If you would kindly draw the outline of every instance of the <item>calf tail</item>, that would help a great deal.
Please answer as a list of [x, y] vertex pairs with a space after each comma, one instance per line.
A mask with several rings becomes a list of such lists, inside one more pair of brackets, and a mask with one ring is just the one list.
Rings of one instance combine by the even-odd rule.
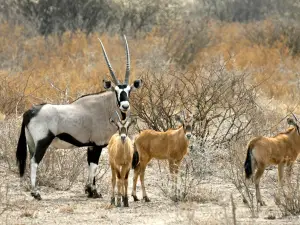
[[18, 142], [17, 148], [16, 155], [17, 164], [19, 168], [19, 171], [20, 177], [23, 177], [25, 170], [26, 166], [27, 150], [27, 145], [25, 131], [25, 122], [23, 118], [22, 124], [20, 136]]
[[252, 149], [249, 145], [247, 152], [246, 160], [245, 161], [244, 166], [246, 177], [246, 179], [249, 179], [253, 173], [252, 162]]
[[139, 162], [139, 154], [136, 148], [135, 142], [134, 144], [134, 150], [132, 162], [132, 168], [134, 169], [138, 166]]

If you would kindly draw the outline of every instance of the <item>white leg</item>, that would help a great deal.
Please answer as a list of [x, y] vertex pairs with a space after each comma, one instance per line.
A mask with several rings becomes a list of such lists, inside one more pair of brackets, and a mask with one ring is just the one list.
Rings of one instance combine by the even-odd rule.
[[38, 165], [35, 161], [35, 157], [33, 156], [31, 159], [30, 168], [31, 166], [31, 195], [37, 199], [40, 200], [41, 198], [36, 186], [36, 177], [37, 173]]
[[93, 180], [96, 174], [97, 167], [98, 165], [94, 163], [90, 163], [89, 168], [88, 183], [89, 186], [90, 184], [92, 188], [97, 188], [93, 186]]

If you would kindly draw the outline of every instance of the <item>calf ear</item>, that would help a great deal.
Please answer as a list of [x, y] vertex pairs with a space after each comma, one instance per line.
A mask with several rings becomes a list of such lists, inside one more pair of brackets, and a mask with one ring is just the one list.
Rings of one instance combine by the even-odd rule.
[[133, 124], [133, 125], [137, 123], [137, 118], [135, 117], [131, 119], [131, 124]]
[[105, 89], [109, 89], [112, 88], [112, 85], [111, 81], [103, 80], [103, 85]]
[[183, 122], [180, 115], [176, 114], [175, 116], [175, 120], [181, 123], [183, 123]]
[[287, 123], [290, 125], [296, 126], [296, 123], [293, 118], [287, 118]]
[[131, 90], [135, 90], [141, 87], [142, 85], [142, 80], [140, 79], [136, 80], [134, 82], [131, 86]]

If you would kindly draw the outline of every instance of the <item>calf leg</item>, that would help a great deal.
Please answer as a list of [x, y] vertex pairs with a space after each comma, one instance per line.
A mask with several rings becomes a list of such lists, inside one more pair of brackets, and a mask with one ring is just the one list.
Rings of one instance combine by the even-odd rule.
[[278, 163], [278, 182], [280, 187], [284, 186], [283, 185], [283, 181], [282, 181], [284, 170], [284, 163], [280, 163], [279, 165]]
[[128, 178], [130, 170], [130, 167], [129, 169], [124, 171], [125, 173], [123, 184], [124, 186], [123, 195], [123, 199], [124, 207], [129, 207], [128, 198]]
[[262, 201], [260, 190], [259, 183], [260, 183], [260, 179], [265, 169], [265, 167], [258, 167], [258, 168], [255, 175], [254, 182], [255, 182], [256, 194], [257, 202], [262, 206], [266, 205], [264, 201]]
[[30, 166], [31, 168], [31, 176], [30, 174], [31, 180], [31, 194], [35, 199], [40, 200], [41, 200], [41, 197], [37, 189], [36, 182], [36, 178], [37, 174], [38, 166], [44, 156], [45, 153], [47, 149], [51, 143], [54, 138], [54, 135], [49, 131], [47, 136], [42, 139], [38, 141], [37, 140], [36, 148], [35, 152], [31, 158]]
[[143, 200], [144, 198], [145, 202], [150, 202], [150, 199], [148, 198], [146, 193], [144, 181], [145, 171], [146, 168], [141, 166], [140, 178], [142, 190], [143, 196]]
[[122, 189], [123, 184], [120, 171], [117, 169], [116, 168], [117, 180], [117, 191], [118, 189], [117, 194], [117, 205], [116, 205], [117, 207], [121, 207], [121, 203]]
[[139, 200], [136, 195], [136, 190], [137, 180], [140, 173], [140, 166], [138, 165], [134, 170], [133, 185], [132, 194], [132, 198], [133, 196], [134, 201], [139, 201]]
[[88, 181], [86, 186], [85, 191], [88, 195], [88, 197], [95, 198], [100, 198], [102, 197], [100, 193], [99, 195], [96, 189], [96, 179], [95, 181], [96, 170], [98, 166], [99, 159], [102, 151], [102, 148], [106, 147], [108, 145], [101, 145], [103, 146], [98, 146], [88, 147], [87, 152], [87, 159], [89, 167]]
[[115, 205], [115, 193], [116, 177], [116, 172], [112, 166], [111, 165], [112, 176], [111, 183], [112, 181], [111, 192], [111, 205]]
[[291, 182], [291, 179], [293, 167], [293, 163], [295, 162], [288, 162], [287, 164], [286, 171], [286, 175], [288, 184], [292, 183]]

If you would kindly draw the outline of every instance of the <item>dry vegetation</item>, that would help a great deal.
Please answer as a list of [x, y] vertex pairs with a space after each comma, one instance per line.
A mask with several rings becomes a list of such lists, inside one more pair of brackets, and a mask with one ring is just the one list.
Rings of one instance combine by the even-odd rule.
[[[284, 119], [289, 112], [300, 113], [298, 97], [300, 93], [299, 85], [300, 29], [299, 6], [296, 1], [269, 0], [260, 6], [256, 0], [212, 1], [195, 1], [193, 7], [174, 0], [167, 5], [158, 0], [142, 5], [140, 0], [128, 4], [124, 1], [90, 1], [91, 7], [81, 7], [84, 1], [80, 1], [71, 9], [79, 12], [71, 16], [62, 9], [54, 15], [46, 15], [37, 9], [47, 8], [52, 1], [39, 1], [41, 5], [32, 5], [26, 8], [24, 3], [33, 4], [33, 1], [22, 1], [6, 0], [0, 11], [0, 112], [0, 181], [0, 223], [42, 223], [44, 217], [47, 224], [70, 222], [66, 217], [88, 224], [96, 222], [103, 224], [118, 223], [139, 224], [145, 222], [167, 224], [175, 223], [194, 224], [262, 224], [274, 220], [274, 224], [296, 224], [300, 213], [299, 174], [295, 172], [291, 184], [287, 189], [279, 190], [280, 196], [274, 197], [276, 184], [276, 171], [273, 167], [264, 174], [262, 185], [263, 196], [268, 195], [267, 207], [257, 207], [253, 184], [245, 182], [243, 168], [247, 142], [251, 137], [261, 135], [271, 136], [287, 128]], [[109, 177], [107, 156], [104, 150], [99, 165], [98, 184], [104, 196], [103, 200], [86, 200], [83, 189], [87, 176], [86, 149], [47, 151], [39, 170], [39, 181], [48, 199], [41, 203], [33, 202], [27, 191], [28, 178], [20, 188], [14, 156], [20, 127], [20, 116], [30, 105], [44, 102], [62, 104], [70, 102], [84, 94], [101, 91], [102, 79], [109, 77], [97, 38], [100, 37], [105, 46], [114, 69], [119, 77], [123, 77], [125, 70], [125, 57], [123, 43], [120, 37], [122, 33], [127, 33], [131, 54], [132, 79], [141, 77], [144, 82], [143, 88], [132, 96], [132, 105], [139, 122], [136, 131], [148, 128], [164, 131], [175, 126], [174, 115], [182, 108], [192, 110], [196, 117], [189, 155], [185, 158], [181, 167], [179, 182], [180, 203], [172, 203], [168, 165], [164, 162], [153, 161], [147, 169], [145, 180], [150, 197], [154, 201], [148, 204], [130, 202], [130, 210], [122, 211], [116, 209], [104, 210], [109, 200]], [[54, 18], [61, 14], [65, 14], [63, 27]], [[105, 10], [106, 14], [94, 13], [92, 4], [100, 11]], [[88, 20], [85, 16], [87, 11], [95, 20]], [[288, 10], [288, 18], [282, 19]], [[53, 29], [45, 31], [45, 26]], [[105, 3], [100, 7], [99, 2]]]

